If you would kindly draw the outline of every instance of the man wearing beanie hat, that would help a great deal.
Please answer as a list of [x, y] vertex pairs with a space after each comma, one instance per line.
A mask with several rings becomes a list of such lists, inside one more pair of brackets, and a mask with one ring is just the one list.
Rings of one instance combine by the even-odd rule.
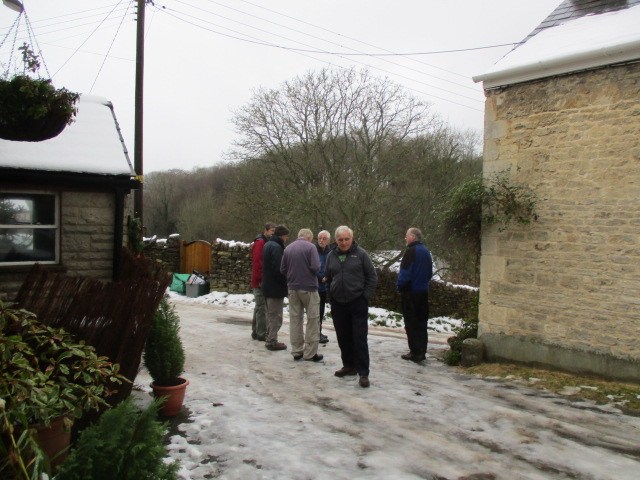
[[277, 337], [283, 321], [283, 315], [284, 299], [287, 295], [287, 285], [286, 276], [280, 272], [280, 267], [285, 246], [287, 239], [288, 241], [289, 231], [285, 225], [277, 225], [270, 239], [265, 244], [263, 250], [263, 266], [262, 289], [265, 298], [267, 307], [267, 325], [266, 348], [273, 351], [284, 350], [288, 347], [284, 343], [278, 342]]

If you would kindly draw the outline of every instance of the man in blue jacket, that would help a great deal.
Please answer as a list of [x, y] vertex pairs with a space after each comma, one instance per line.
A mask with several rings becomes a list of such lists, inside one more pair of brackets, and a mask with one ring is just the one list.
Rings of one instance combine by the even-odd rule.
[[410, 351], [400, 357], [418, 363], [426, 359], [426, 355], [428, 339], [427, 325], [428, 321], [428, 292], [429, 284], [432, 274], [432, 255], [421, 241], [422, 233], [418, 228], [412, 227], [407, 230], [405, 237], [407, 249], [402, 259], [397, 280], [397, 287], [401, 295], [401, 303], [408, 343]]

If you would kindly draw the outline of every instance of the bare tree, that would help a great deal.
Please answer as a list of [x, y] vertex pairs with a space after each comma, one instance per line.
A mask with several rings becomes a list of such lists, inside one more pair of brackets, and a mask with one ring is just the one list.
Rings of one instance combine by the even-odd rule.
[[[267, 201], [267, 213], [285, 215], [289, 222], [299, 221], [328, 227], [347, 224], [353, 227], [359, 239], [372, 250], [387, 244], [389, 235], [384, 229], [393, 223], [393, 212], [386, 211], [392, 200], [388, 187], [398, 173], [404, 169], [404, 160], [410, 152], [406, 147], [406, 140], [434, 128], [438, 123], [429, 110], [429, 105], [408, 95], [401, 87], [387, 79], [374, 78], [366, 71], [322, 69], [285, 82], [279, 90], [257, 90], [249, 103], [236, 112], [233, 121], [241, 138], [236, 142], [235, 158], [248, 162], [260, 162], [260, 177], [252, 179], [255, 187], [268, 180], [267, 193], [254, 197], [255, 203]], [[242, 191], [248, 189], [250, 181], [237, 187]]]

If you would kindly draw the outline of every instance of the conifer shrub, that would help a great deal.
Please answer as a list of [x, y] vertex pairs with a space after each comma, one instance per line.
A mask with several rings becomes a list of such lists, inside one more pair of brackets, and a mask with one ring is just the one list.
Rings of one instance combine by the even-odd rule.
[[56, 480], [146, 480], [176, 480], [179, 465], [176, 461], [167, 465], [164, 460], [167, 454], [164, 444], [164, 436], [168, 426], [156, 419], [160, 401], [154, 401], [144, 410], [139, 409], [131, 400], [127, 399], [103, 414], [98, 422], [82, 431], [79, 438], [67, 459], [56, 476]]
[[154, 316], [154, 321], [145, 345], [144, 354], [144, 363], [155, 384], [159, 386], [171, 386], [183, 383], [178, 379], [184, 371], [185, 354], [183, 345], [179, 334], [180, 320], [174, 306], [169, 303], [166, 294], [160, 304]]

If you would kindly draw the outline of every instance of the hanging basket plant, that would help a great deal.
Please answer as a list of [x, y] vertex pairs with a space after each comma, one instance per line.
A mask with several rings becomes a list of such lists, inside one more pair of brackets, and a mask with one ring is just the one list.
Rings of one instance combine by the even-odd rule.
[[0, 78], [0, 137], [7, 140], [28, 141], [40, 141], [52, 138], [60, 134], [67, 125], [73, 122], [77, 111], [76, 105], [79, 95], [64, 88], [55, 89], [50, 79], [35, 78], [26, 74], [27, 69], [33, 73], [37, 72], [39, 65], [37, 57], [25, 43], [20, 49], [25, 67], [25, 73], [15, 75], [10, 78]]

